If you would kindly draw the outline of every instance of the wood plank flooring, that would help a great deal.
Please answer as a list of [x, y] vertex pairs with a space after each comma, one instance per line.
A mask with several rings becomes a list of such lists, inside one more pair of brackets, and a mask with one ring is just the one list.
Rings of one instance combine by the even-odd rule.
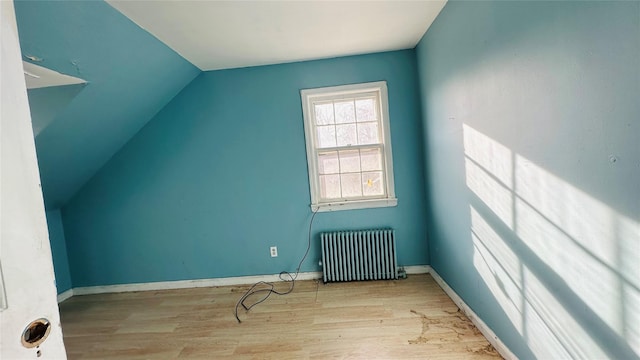
[[[242, 323], [238, 323], [233, 315], [235, 304], [250, 286], [235, 286], [75, 296], [60, 304], [64, 339], [69, 359], [396, 359], [500, 359], [499, 355], [482, 335], [447, 296], [429, 275], [412, 275], [406, 280], [339, 283], [324, 284], [320, 281], [297, 281], [293, 293], [283, 296], [273, 295], [247, 313], [240, 311]], [[288, 289], [288, 283], [276, 283], [278, 291]]]

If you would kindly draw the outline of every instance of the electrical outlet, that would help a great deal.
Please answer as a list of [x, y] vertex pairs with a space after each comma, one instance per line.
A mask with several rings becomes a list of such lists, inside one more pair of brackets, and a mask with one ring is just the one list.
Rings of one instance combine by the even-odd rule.
[[276, 246], [272, 246], [271, 248], [270, 246], [270, 253], [271, 257], [277, 257], [278, 255], [277, 248]]

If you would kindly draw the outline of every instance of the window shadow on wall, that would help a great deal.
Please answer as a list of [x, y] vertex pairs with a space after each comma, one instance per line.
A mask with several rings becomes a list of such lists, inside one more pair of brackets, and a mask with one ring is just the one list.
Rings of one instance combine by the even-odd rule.
[[467, 125], [463, 125], [466, 183], [469, 193], [474, 266], [497, 301], [536, 357], [541, 358], [611, 358], [638, 359], [640, 351], [640, 278], [638, 266], [640, 223], [615, 210], [486, 135]]

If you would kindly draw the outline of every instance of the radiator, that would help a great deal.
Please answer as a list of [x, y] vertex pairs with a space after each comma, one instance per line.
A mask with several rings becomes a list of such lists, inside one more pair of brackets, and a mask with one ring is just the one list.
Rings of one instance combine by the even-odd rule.
[[330, 282], [365, 280], [394, 279], [398, 278], [395, 238], [394, 230], [390, 229], [374, 230], [342, 231], [321, 233], [323, 279], [325, 283]]

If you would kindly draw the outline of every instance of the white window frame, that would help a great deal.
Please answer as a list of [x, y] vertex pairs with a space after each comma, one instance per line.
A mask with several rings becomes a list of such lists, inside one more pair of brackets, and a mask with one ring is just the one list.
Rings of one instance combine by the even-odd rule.
[[[397, 200], [395, 193], [388, 104], [388, 96], [386, 81], [374, 82], [300, 90], [303, 110], [311, 201], [311, 209], [318, 212], [372, 208], [397, 206]], [[380, 134], [382, 138], [380, 145], [356, 145], [353, 149], [372, 147], [382, 147], [383, 174], [385, 187], [383, 195], [375, 197], [367, 197], [344, 199], [321, 200], [320, 191], [318, 164], [318, 152], [326, 150], [317, 147], [316, 125], [314, 120], [313, 107], [314, 102], [330, 100], [337, 100], [371, 93], [375, 93], [379, 100], [380, 121], [381, 129]], [[334, 148], [341, 151], [352, 147], [338, 147]]]

